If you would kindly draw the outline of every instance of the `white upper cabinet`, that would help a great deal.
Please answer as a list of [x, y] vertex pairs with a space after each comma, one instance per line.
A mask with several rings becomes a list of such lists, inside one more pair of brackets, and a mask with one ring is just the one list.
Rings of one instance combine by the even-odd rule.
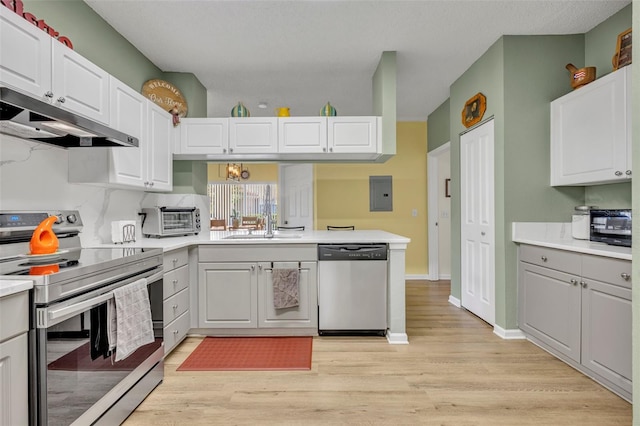
[[278, 142], [277, 141], [277, 118], [273, 117], [244, 117], [240, 118], [229, 118], [229, 154], [273, 154], [277, 153]]
[[374, 117], [367, 116], [363, 117], [328, 117], [328, 149], [329, 153], [373, 153], [380, 152], [381, 147], [380, 140], [378, 136], [380, 117]]
[[53, 95], [52, 100], [55, 105], [78, 113], [107, 125], [109, 124], [109, 74], [71, 49], [54, 40], [52, 52], [52, 91]]
[[229, 146], [229, 119], [225, 118], [183, 118], [180, 123], [180, 137], [175, 154], [191, 154], [216, 155], [227, 154]]
[[173, 162], [171, 150], [176, 131], [173, 126], [172, 116], [166, 111], [123, 83], [112, 77], [111, 85], [113, 89], [111, 95], [112, 116], [111, 127], [139, 138], [139, 147], [88, 148], [69, 148], [69, 181], [73, 183], [85, 183], [118, 188], [142, 189], [148, 191], [172, 191], [172, 168]]
[[133, 186], [144, 187], [146, 177], [144, 173], [147, 160], [146, 155], [148, 142], [147, 117], [148, 101], [145, 97], [117, 79], [111, 76], [111, 127], [130, 135], [138, 138], [139, 147], [115, 148], [111, 149], [113, 178], [115, 182]]
[[574, 185], [587, 185], [628, 181], [632, 175], [631, 157], [631, 64], [600, 78], [595, 81], [551, 102], [551, 186]]
[[286, 118], [278, 118], [278, 153], [323, 153], [327, 152], [327, 117], [288, 117]]
[[47, 33], [35, 27], [24, 19], [5, 7], [0, 7], [0, 81], [30, 95], [42, 99], [49, 99], [44, 96], [52, 88], [51, 75], [51, 44], [56, 41]]
[[0, 81], [36, 98], [50, 102], [57, 106], [77, 113], [105, 124], [109, 125], [109, 74], [33, 25], [8, 9], [0, 6]]
[[147, 179], [145, 182], [147, 189], [155, 191], [172, 191], [172, 168], [173, 162], [171, 149], [173, 145], [173, 136], [175, 131], [171, 114], [166, 111], [154, 103], [150, 101], [148, 103], [148, 130]]

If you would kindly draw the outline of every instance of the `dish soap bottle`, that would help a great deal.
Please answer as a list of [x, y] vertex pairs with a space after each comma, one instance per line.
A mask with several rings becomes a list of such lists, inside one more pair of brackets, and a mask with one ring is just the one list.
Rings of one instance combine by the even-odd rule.
[[58, 220], [58, 216], [49, 216], [38, 225], [34, 232], [30, 241], [30, 253], [34, 255], [51, 254], [57, 252], [59, 245], [59, 241], [52, 228], [53, 224]]

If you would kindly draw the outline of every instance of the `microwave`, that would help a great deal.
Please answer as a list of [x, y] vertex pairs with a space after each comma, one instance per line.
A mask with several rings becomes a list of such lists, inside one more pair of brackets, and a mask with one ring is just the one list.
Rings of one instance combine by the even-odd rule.
[[632, 239], [632, 211], [629, 209], [617, 209], [613, 210], [590, 210], [590, 241], [599, 242], [618, 246], [631, 247]]
[[142, 217], [142, 234], [146, 237], [152, 237], [156, 238], [174, 236], [196, 235], [201, 231], [201, 224], [200, 211], [198, 208], [176, 207], [154, 207], [152, 208], [143, 208], [141, 213]]

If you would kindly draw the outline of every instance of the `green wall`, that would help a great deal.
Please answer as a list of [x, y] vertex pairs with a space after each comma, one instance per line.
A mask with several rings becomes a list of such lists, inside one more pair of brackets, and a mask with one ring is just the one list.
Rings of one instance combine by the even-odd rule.
[[428, 116], [427, 139], [428, 151], [430, 152], [450, 141], [450, 100], [448, 99], [439, 106], [439, 107]]
[[396, 91], [396, 51], [384, 51], [372, 78], [373, 114], [382, 117], [382, 155], [376, 162], [384, 162], [396, 154]]

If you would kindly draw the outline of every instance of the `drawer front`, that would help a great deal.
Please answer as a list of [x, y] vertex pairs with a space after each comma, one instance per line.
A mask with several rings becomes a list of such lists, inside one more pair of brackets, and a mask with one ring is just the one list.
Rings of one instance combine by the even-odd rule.
[[183, 266], [179, 268], [168, 272], [164, 274], [163, 283], [163, 291], [164, 299], [168, 298], [189, 286], [189, 271], [188, 266]]
[[186, 248], [171, 251], [164, 254], [164, 258], [163, 267], [165, 272], [175, 269], [188, 263], [188, 249]]
[[168, 324], [173, 321], [177, 318], [182, 314], [188, 310], [189, 306], [189, 289], [185, 289], [171, 297], [166, 299], [163, 304], [163, 316], [164, 324]]
[[588, 278], [616, 285], [627, 288], [631, 288], [631, 261], [613, 258], [609, 258], [600, 256], [582, 255], [582, 277]]
[[165, 355], [169, 353], [186, 335], [190, 327], [190, 316], [188, 310], [170, 324], [164, 327], [164, 335]]
[[0, 342], [11, 338], [27, 331], [29, 323], [29, 299], [28, 292], [24, 291], [0, 298]]
[[520, 260], [529, 263], [548, 268], [565, 272], [571, 274], [579, 275], [581, 272], [581, 255], [577, 253], [543, 247], [526, 245], [520, 246]]

